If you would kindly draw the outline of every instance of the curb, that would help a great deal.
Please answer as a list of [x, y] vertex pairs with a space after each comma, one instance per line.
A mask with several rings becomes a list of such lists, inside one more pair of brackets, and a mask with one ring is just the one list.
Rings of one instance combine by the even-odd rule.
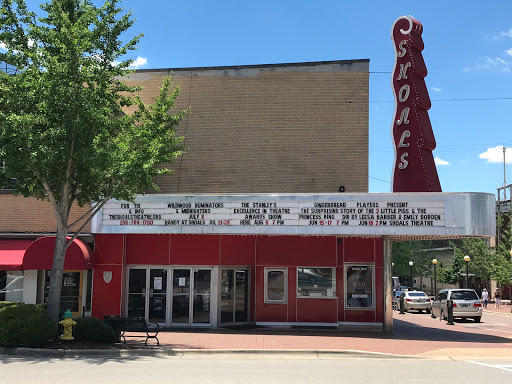
[[283, 350], [277, 349], [273, 350], [253, 349], [236, 350], [232, 349], [142, 349], [120, 350], [74, 350], [52, 349], [22, 348], [14, 348], [0, 347], [0, 355], [10, 355], [32, 357], [67, 358], [117, 358], [140, 357], [158, 357], [162, 358], [171, 357], [176, 357], [181, 358], [189, 356], [205, 357], [212, 356], [227, 356], [231, 355], [240, 356], [265, 355], [270, 356], [285, 355], [293, 357], [311, 357], [315, 358], [344, 357], [376, 358], [395, 359], [412, 359], [417, 357], [413, 356], [355, 350]]

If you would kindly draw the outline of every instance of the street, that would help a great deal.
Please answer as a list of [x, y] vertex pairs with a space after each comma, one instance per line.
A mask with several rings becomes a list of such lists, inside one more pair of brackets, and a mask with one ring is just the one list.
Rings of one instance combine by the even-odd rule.
[[[327, 331], [323, 332], [296, 331], [212, 332], [171, 332], [162, 334], [162, 339], [167, 338], [184, 349], [169, 349], [177, 353], [150, 357], [109, 358], [100, 356], [75, 358], [27, 357], [0, 354], [0, 379], [7, 383], [60, 383], [67, 380], [76, 383], [257, 383], [405, 383], [450, 383], [480, 382], [509, 383], [512, 379], [512, 316], [509, 305], [497, 310], [491, 308], [486, 309], [480, 323], [456, 320], [453, 326], [432, 317], [428, 314], [394, 312], [395, 331], [392, 335], [380, 333]], [[267, 349], [243, 351], [243, 346], [263, 337], [267, 342]], [[215, 352], [215, 345], [226, 348], [229, 341], [234, 352]], [[204, 344], [203, 350], [186, 349], [192, 340], [197, 347]], [[162, 351], [173, 346], [164, 342]], [[219, 340], [208, 347], [209, 339]]]
[[69, 382], [78, 383], [122, 383], [126, 384], [139, 383], [210, 383], [214, 384], [237, 383], [277, 384], [290, 383], [434, 383], [469, 383], [478, 382], [509, 383], [512, 379], [512, 359], [498, 361], [480, 360], [464, 360], [396, 359], [377, 358], [373, 359], [351, 358], [335, 356], [325, 357], [310, 357], [240, 356], [197, 358], [190, 356], [183, 358], [87, 359], [57, 359], [0, 357], [0, 377], [4, 383], [36, 383], [43, 384]]

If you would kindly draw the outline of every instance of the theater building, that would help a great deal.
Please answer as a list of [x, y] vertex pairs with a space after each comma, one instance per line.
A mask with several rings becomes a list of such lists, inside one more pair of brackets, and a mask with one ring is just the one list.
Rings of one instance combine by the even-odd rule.
[[[368, 194], [368, 124], [369, 60], [339, 61], [222, 67], [139, 70], [124, 79], [129, 85], [142, 85], [141, 98], [150, 103], [155, 97], [164, 77], [170, 74], [181, 90], [176, 107], [189, 109], [177, 132], [184, 136], [185, 153], [170, 166], [176, 172], [156, 179], [161, 191], [138, 196], [135, 202], [110, 201], [93, 220], [90, 230], [69, 251], [66, 268], [70, 295], [63, 305], [72, 305], [76, 315], [116, 315], [141, 316], [165, 326], [194, 326], [217, 327], [238, 324], [340, 326], [358, 324], [381, 326], [389, 322], [389, 308], [391, 265], [390, 241], [431, 237], [494, 236], [494, 196], [486, 194]], [[44, 302], [45, 272], [52, 264], [31, 262], [31, 253], [51, 261], [52, 255], [36, 244], [51, 244], [49, 215], [28, 230], [22, 219], [17, 225], [0, 217], [0, 267], [6, 277], [24, 275], [23, 299], [28, 302]], [[18, 201], [33, 201], [2, 193], [0, 203], [8, 217], [22, 218], [37, 214]]]
[[146, 317], [149, 321], [168, 326], [207, 326], [212, 327], [248, 323], [271, 326], [285, 325], [346, 326], [365, 324], [382, 327], [385, 322], [385, 276], [389, 277], [389, 298], [391, 293], [391, 240], [488, 235], [493, 223], [488, 213], [493, 210], [494, 196], [487, 194], [404, 193], [400, 194], [338, 194], [184, 195], [150, 195], [138, 197], [134, 203], [110, 201], [93, 221], [92, 229], [96, 240], [92, 314], [99, 317], [108, 314], [121, 314]]

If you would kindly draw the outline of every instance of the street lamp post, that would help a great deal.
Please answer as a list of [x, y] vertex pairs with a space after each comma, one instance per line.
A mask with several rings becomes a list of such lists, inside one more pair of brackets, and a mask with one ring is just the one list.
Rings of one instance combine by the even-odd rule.
[[464, 260], [466, 263], [466, 288], [469, 288], [469, 280], [468, 267], [470, 259], [470, 258], [467, 254], [465, 257], [464, 255]]
[[432, 261], [433, 266], [434, 270], [434, 295], [435, 295], [437, 291], [436, 286], [437, 279], [436, 278], [436, 268], [438, 261], [438, 260], [434, 258]]
[[411, 287], [411, 291], [413, 288], [413, 263], [414, 265], [413, 261], [411, 261], [409, 263], [410, 269], [410, 273]]

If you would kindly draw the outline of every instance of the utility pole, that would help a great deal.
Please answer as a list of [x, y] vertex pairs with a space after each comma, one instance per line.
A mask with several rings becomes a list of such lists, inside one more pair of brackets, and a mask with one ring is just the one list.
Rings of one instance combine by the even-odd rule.
[[[505, 187], [507, 185], [506, 180], [506, 152], [507, 148], [504, 144], [503, 146], [503, 164], [504, 180], [503, 187]], [[504, 189], [504, 200], [506, 200], [506, 189]]]

